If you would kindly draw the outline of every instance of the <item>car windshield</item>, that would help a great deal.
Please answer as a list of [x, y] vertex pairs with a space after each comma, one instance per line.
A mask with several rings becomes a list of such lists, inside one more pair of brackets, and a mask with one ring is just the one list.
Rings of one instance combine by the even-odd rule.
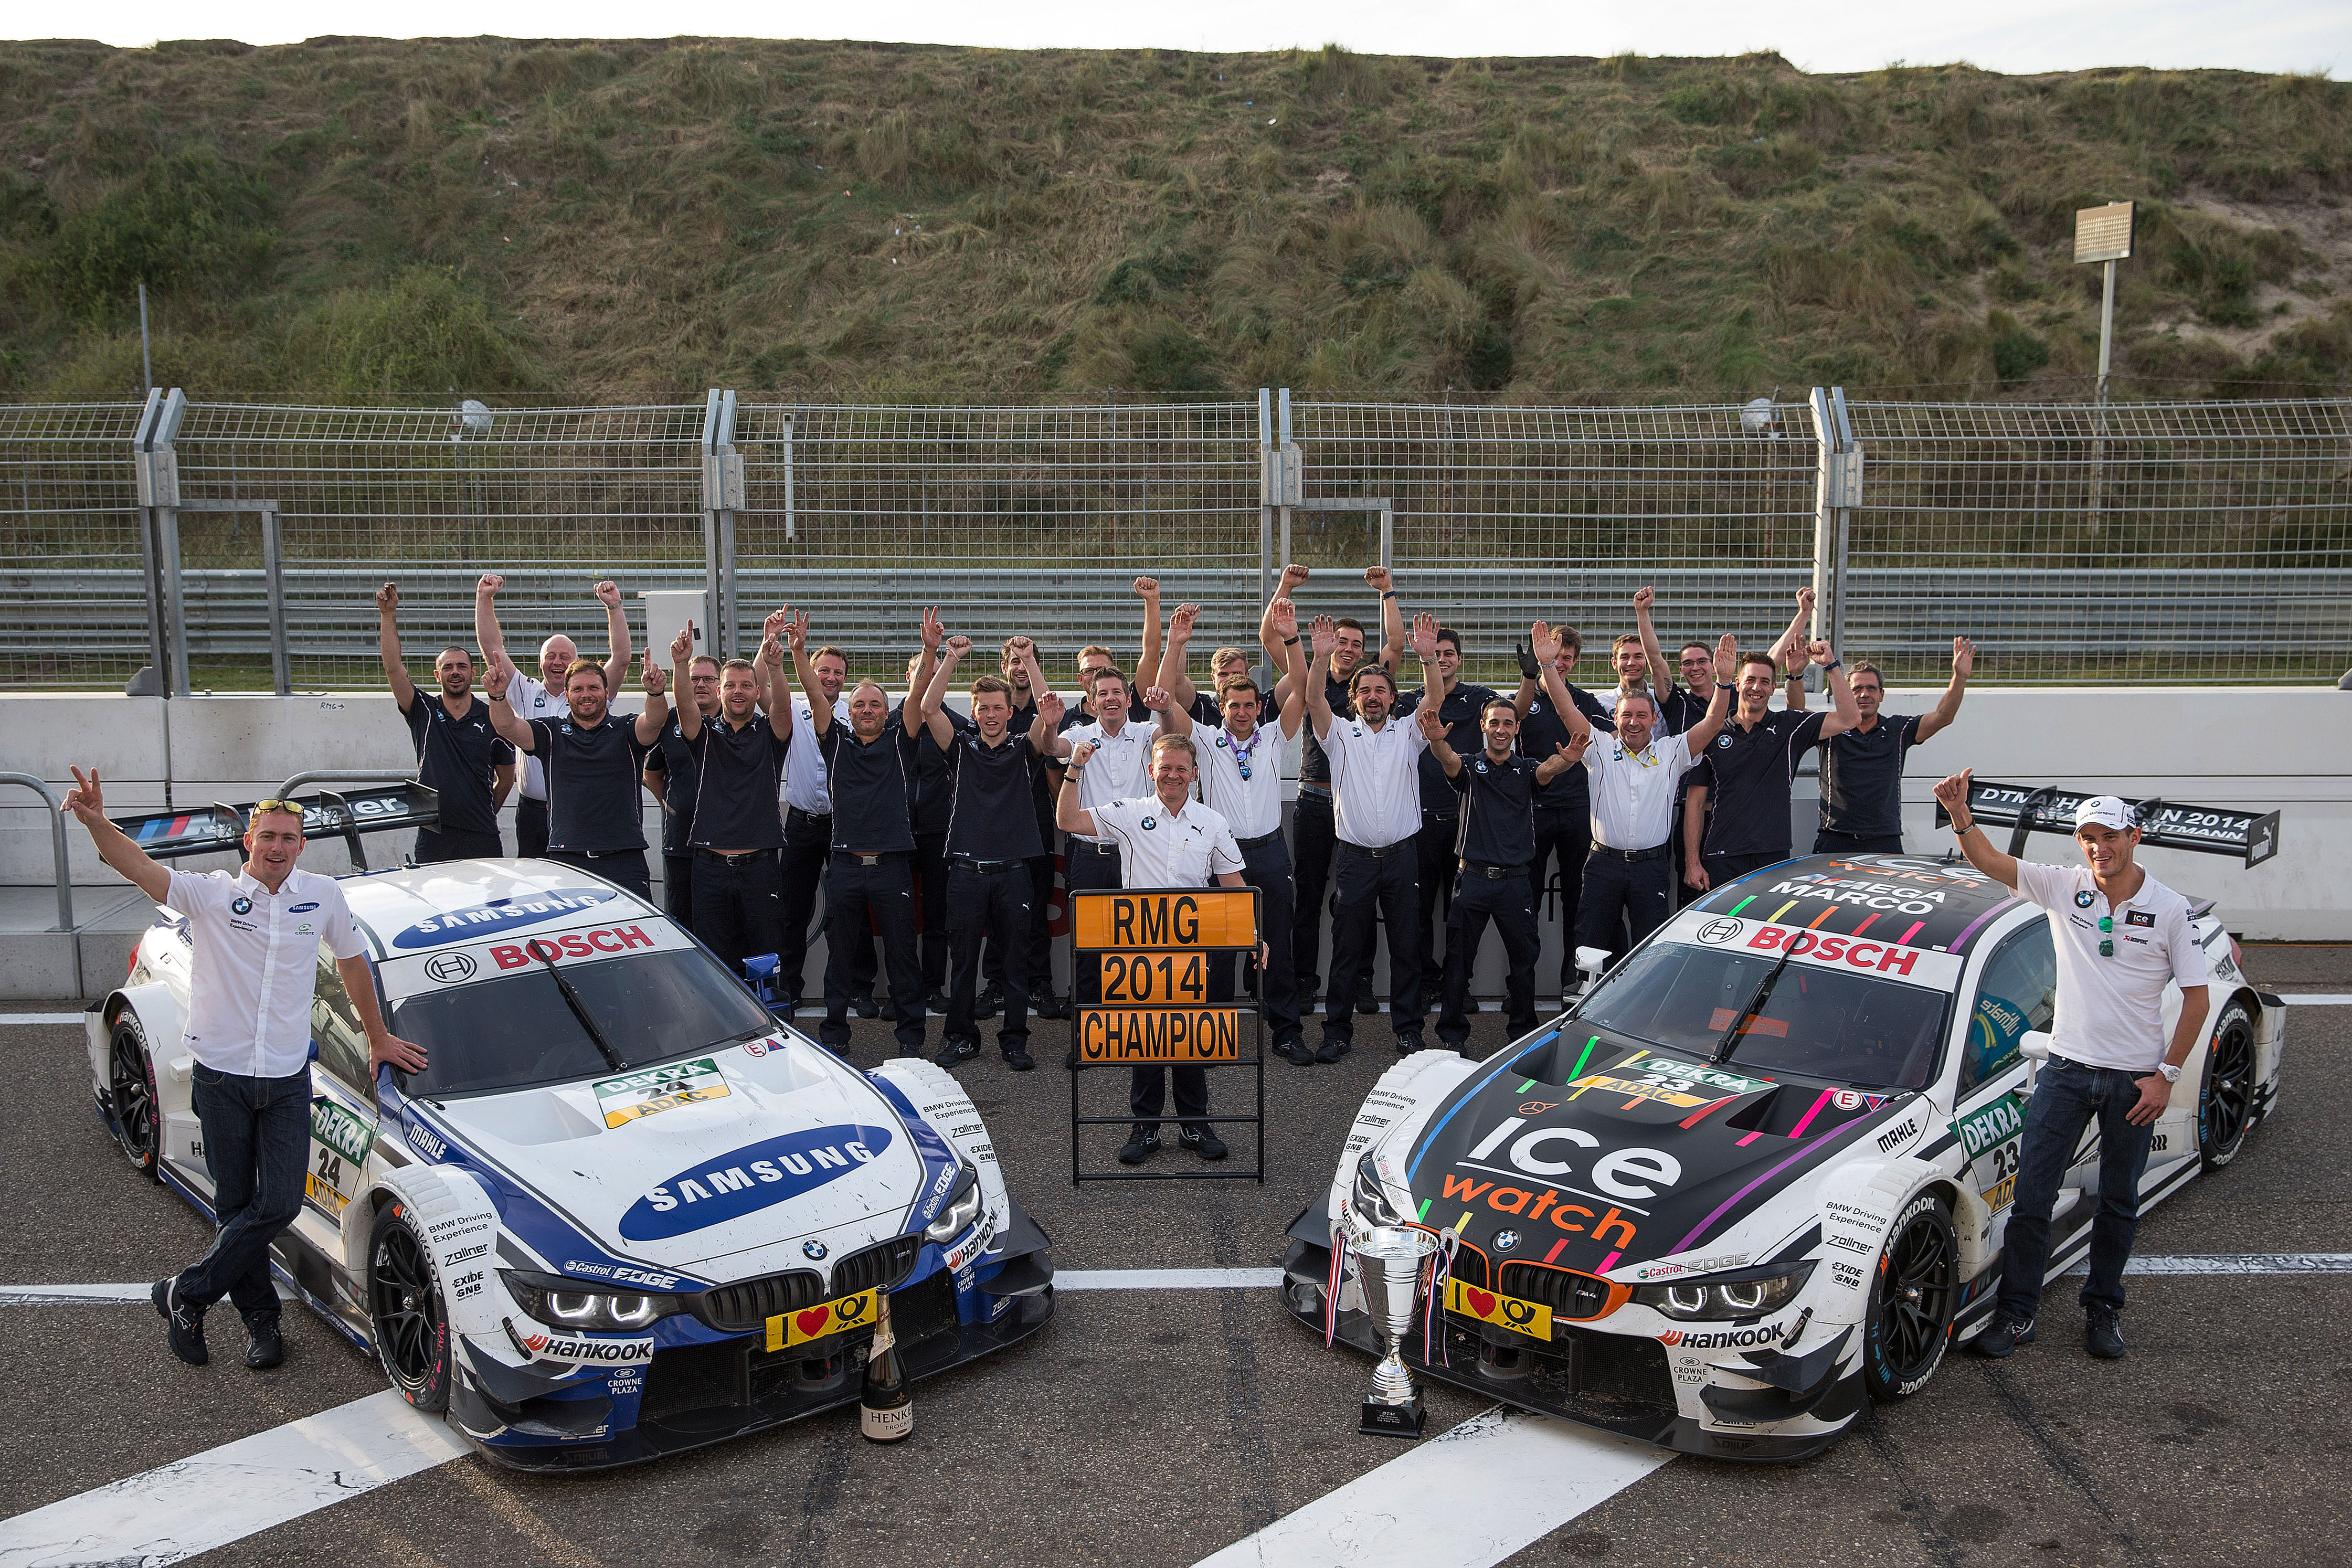
[[[551, 971], [544, 964], [482, 983], [410, 997], [395, 1008], [393, 1032], [425, 1047], [430, 1066], [425, 1073], [403, 1076], [402, 1087], [410, 1095], [433, 1096], [509, 1089], [608, 1075], [614, 1069], [567, 1000]], [[768, 1032], [777, 1025], [702, 949], [686, 948], [562, 964], [562, 973], [605, 1042], [625, 1066], [633, 1069]]]
[[[1662, 942], [1644, 947], [1577, 1008], [1578, 1020], [1706, 1059], [1721, 1059], [1752, 1070], [1789, 1072], [1858, 1087], [1919, 1089], [1927, 1085], [1937, 1064], [1947, 998], [1938, 990], [1800, 963], [1780, 967], [1777, 955]], [[1717, 1054], [1727, 1036], [1732, 1043], [1727, 1057]]]

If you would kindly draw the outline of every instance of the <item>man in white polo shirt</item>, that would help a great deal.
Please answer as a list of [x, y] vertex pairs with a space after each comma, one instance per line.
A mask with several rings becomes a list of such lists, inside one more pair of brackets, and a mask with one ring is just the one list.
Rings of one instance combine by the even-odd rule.
[[[1974, 825], [1968, 800], [1972, 770], [1965, 770], [1935, 787], [1969, 864], [2050, 913], [2057, 980], [2052, 1051], [2028, 1102], [1994, 1320], [1973, 1343], [1978, 1353], [2001, 1359], [2032, 1340], [2045, 1272], [2054, 1198], [2086, 1126], [2096, 1119], [2100, 1144], [2099, 1205], [2092, 1224], [2088, 1277], [2078, 1297], [2086, 1312], [2086, 1350], [2103, 1360], [2122, 1358], [2123, 1275], [2136, 1235], [2139, 1187], [2155, 1121], [2166, 1110], [2184, 1063], [2202, 1037], [2210, 1005], [2210, 966], [2185, 899], [2134, 863], [2140, 833], [2135, 810], [2118, 796], [2093, 796], [2076, 808], [2074, 837], [2086, 865], [2068, 868], [2021, 860], [1998, 849]], [[2168, 1046], [2161, 1014], [2167, 981], [2179, 984], [2182, 1003]]]
[[1559, 642], [1545, 622], [1531, 626], [1531, 646], [1548, 695], [1576, 745], [1583, 745], [1582, 763], [1590, 776], [1591, 852], [1587, 863], [1575, 940], [1578, 944], [1613, 952], [1620, 946], [1620, 919], [1630, 921], [1632, 943], [1637, 944], [1664, 921], [1672, 907], [1670, 838], [1683, 775], [1721, 731], [1730, 711], [1730, 678], [1738, 666], [1737, 640], [1727, 633], [1717, 646], [1714, 695], [1704, 718], [1684, 733], [1659, 735], [1657, 702], [1643, 687], [1621, 686], [1614, 710], [1616, 733], [1591, 739], [1591, 722], [1573, 702], [1553, 660]]
[[194, 1060], [193, 1098], [215, 1190], [215, 1240], [205, 1258], [151, 1290], [173, 1352], [193, 1365], [209, 1361], [202, 1323], [208, 1306], [226, 1295], [248, 1327], [247, 1367], [272, 1367], [283, 1361], [278, 1301], [269, 1269], [269, 1245], [300, 1211], [309, 1149], [310, 1022], [320, 946], [325, 942], [369, 1041], [370, 1072], [387, 1063], [407, 1073], [425, 1069], [425, 1050], [389, 1033], [377, 1009], [375, 984], [363, 942], [335, 879], [295, 868], [304, 840], [300, 807], [277, 799], [257, 803], [244, 838], [247, 859], [238, 874], [174, 872], [151, 858], [105, 816], [99, 771], [78, 770], [64, 805], [87, 826], [102, 859], [150, 899], [187, 917], [193, 942], [192, 990], [184, 1042]]
[[[1299, 1067], [1314, 1065], [1316, 1055], [1304, 1042], [1292, 949], [1295, 885], [1290, 857], [1282, 835], [1283, 762], [1304, 721], [1307, 668], [1296, 630], [1296, 607], [1289, 599], [1274, 599], [1263, 624], [1267, 649], [1288, 683], [1273, 726], [1259, 723], [1265, 708], [1263, 694], [1245, 672], [1222, 675], [1216, 696], [1224, 723], [1202, 733], [1177, 693], [1197, 608], [1187, 604], [1171, 616], [1159, 683], [1171, 697], [1160, 717], [1168, 735], [1193, 737], [1202, 760], [1200, 773], [1203, 802], [1229, 823], [1244, 861], [1243, 881], [1260, 889], [1260, 923], [1268, 960], [1260, 972], [1261, 1000], [1274, 1051]], [[1208, 996], [1213, 1003], [1234, 1000], [1234, 956], [1226, 952], [1211, 960]]]
[[[1150, 788], [1139, 797], [1116, 799], [1090, 808], [1081, 806], [1087, 768], [1099, 761], [1093, 742], [1081, 740], [1073, 750], [1057, 801], [1057, 823], [1066, 834], [1108, 837], [1119, 846], [1124, 887], [1149, 889], [1244, 885], [1244, 859], [1227, 819], [1191, 797], [1198, 768], [1192, 740], [1171, 733], [1155, 736], [1150, 748]], [[1137, 1165], [1158, 1150], [1165, 1079], [1172, 1074], [1181, 1145], [1207, 1161], [1223, 1160], [1228, 1151], [1205, 1120], [1209, 1113], [1204, 1069], [1196, 1065], [1168, 1068], [1138, 1066], [1131, 1069], [1130, 1110], [1136, 1121], [1118, 1159]], [[1144, 699], [1156, 712], [1169, 707], [1169, 693], [1155, 688]], [[1098, 711], [1108, 688], [1097, 686]]]
[[[1386, 928], [1390, 949], [1390, 1009], [1399, 1054], [1423, 1049], [1422, 947], [1416, 837], [1423, 825], [1418, 761], [1427, 743], [1416, 712], [1397, 719], [1395, 677], [1382, 665], [1358, 666], [1349, 687], [1358, 716], [1336, 716], [1328, 693], [1328, 668], [1339, 646], [1335, 622], [1319, 616], [1313, 624], [1314, 665], [1307, 683], [1307, 711], [1315, 736], [1329, 759], [1334, 800], [1336, 906], [1333, 927], [1333, 955], [1318, 1060], [1334, 1062], [1352, 1047], [1355, 989], [1373, 953], [1375, 913]], [[1443, 689], [1433, 671], [1438, 623], [1426, 613], [1413, 622], [1411, 644], [1423, 668], [1423, 701]]]
[[[1086, 696], [1096, 717], [1055, 735], [1047, 754], [1050, 759], [1073, 758], [1076, 746], [1087, 746], [1089, 759], [1076, 804], [1088, 811], [1118, 800], [1150, 796], [1151, 793], [1151, 744], [1160, 729], [1160, 715], [1147, 711], [1144, 722], [1135, 721], [1129, 683], [1118, 668], [1101, 665], [1087, 672]], [[1071, 832], [1065, 847], [1065, 887], [1072, 892], [1150, 884], [1122, 881], [1121, 841], [1109, 833]], [[1074, 1000], [1090, 1005], [1099, 1001], [1099, 976], [1073, 973]], [[1157, 658], [1159, 639], [1155, 630], [1149, 651]], [[1150, 619], [1157, 627], [1156, 597]], [[1076, 1066], [1075, 1049], [1066, 1065]], [[1075, 765], [1069, 776], [1079, 777]]]

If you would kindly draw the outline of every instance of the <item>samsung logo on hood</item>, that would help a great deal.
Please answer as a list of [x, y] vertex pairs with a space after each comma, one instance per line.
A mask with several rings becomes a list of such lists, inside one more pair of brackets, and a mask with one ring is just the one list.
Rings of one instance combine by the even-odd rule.
[[793, 1133], [749, 1145], [683, 1171], [641, 1196], [624, 1215], [617, 1228], [622, 1237], [634, 1242], [667, 1238], [737, 1219], [813, 1191], [882, 1155], [895, 1136], [888, 1129], [862, 1125], [835, 1125]]
[[477, 937], [594, 907], [617, 896], [614, 889], [582, 887], [552, 889], [439, 914], [408, 927], [391, 940], [394, 949], [417, 949]]

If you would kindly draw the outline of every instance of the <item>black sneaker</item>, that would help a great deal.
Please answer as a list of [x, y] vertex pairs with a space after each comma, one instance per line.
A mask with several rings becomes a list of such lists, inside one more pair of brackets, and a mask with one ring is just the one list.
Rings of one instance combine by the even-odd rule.
[[1350, 1040], [1327, 1036], [1315, 1054], [1315, 1060], [1326, 1064], [1336, 1063], [1353, 1047]]
[[1381, 1004], [1370, 994], [1369, 987], [1364, 993], [1359, 995], [1354, 1004], [1354, 1011], [1359, 1015], [1372, 1016], [1377, 1015], [1381, 1011]]
[[176, 1300], [176, 1277], [158, 1282], [152, 1288], [151, 1298], [159, 1313], [167, 1320], [167, 1338], [173, 1352], [189, 1365], [205, 1365], [210, 1359], [204, 1334], [205, 1310]]
[[1286, 1040], [1277, 1041], [1272, 1048], [1276, 1054], [1298, 1067], [1311, 1067], [1317, 1062], [1316, 1052], [1307, 1045], [1302, 1037], [1295, 1037]]
[[1066, 1058], [1065, 1066], [1067, 1070], [1075, 1072], [1080, 1065], [1077, 1048], [1074, 1044], [1068, 1050]]
[[1185, 1125], [1180, 1129], [1179, 1142], [1184, 1149], [1196, 1154], [1204, 1161], [1213, 1162], [1223, 1160], [1228, 1154], [1227, 1145], [1205, 1126]]
[[1156, 1124], [1135, 1123], [1129, 1139], [1119, 1150], [1117, 1157], [1121, 1163], [1130, 1165], [1139, 1164], [1160, 1149], [1160, 1135]]
[[996, 1017], [1003, 1006], [1003, 992], [1001, 984], [991, 984], [982, 990], [975, 999], [974, 1016], [978, 1019], [988, 1019]]
[[1050, 993], [1036, 1008], [1036, 1016], [1048, 1020], [1066, 1020], [1071, 1016], [1072, 1007], [1069, 998]]
[[926, 999], [925, 1004], [927, 1010], [932, 1015], [944, 1016], [950, 1006], [950, 1000], [943, 989], [935, 988]]
[[858, 1017], [864, 1019], [873, 1019], [882, 1016], [879, 1005], [871, 994], [857, 995], [850, 1003], [851, 1011]]
[[263, 1370], [276, 1367], [283, 1363], [285, 1356], [278, 1315], [274, 1312], [253, 1312], [243, 1315], [249, 1337], [244, 1363], [249, 1369]]
[[950, 1037], [934, 1058], [936, 1063], [943, 1068], [952, 1068], [977, 1056], [981, 1050], [978, 1041], [971, 1038]]
[[1423, 1035], [1418, 1030], [1409, 1030], [1397, 1034], [1395, 1041], [1395, 1049], [1400, 1056], [1411, 1055], [1424, 1049], [1426, 1044]]
[[2112, 1360], [2125, 1358], [2126, 1352], [2120, 1326], [2120, 1315], [2114, 1308], [2095, 1306], [2087, 1310], [2086, 1332], [2086, 1351], [2092, 1357]]
[[2018, 1347], [2031, 1343], [2035, 1336], [2035, 1321], [2031, 1317], [2021, 1319], [2000, 1314], [1990, 1326], [1970, 1343], [1975, 1354], [1994, 1359], [2005, 1359], [2013, 1353]]
[[900, 1018], [901, 1013], [894, 996], [885, 994], [877, 999], [878, 1016], [884, 1020], [895, 1022]]
[[1035, 1064], [1033, 1057], [1024, 1047], [1015, 1046], [1003, 1047], [1003, 1060], [1012, 1070], [1018, 1072], [1027, 1072], [1034, 1068]]

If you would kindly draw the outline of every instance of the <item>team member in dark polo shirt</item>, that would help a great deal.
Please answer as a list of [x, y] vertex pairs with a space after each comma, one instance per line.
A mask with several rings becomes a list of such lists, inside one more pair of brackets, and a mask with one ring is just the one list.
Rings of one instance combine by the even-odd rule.
[[1858, 661], [1850, 671], [1851, 690], [1859, 719], [1852, 729], [1820, 742], [1821, 825], [1811, 850], [1816, 854], [1902, 853], [1900, 781], [1908, 751], [1949, 725], [1957, 716], [1973, 665], [1974, 645], [1965, 637], [1953, 638], [1952, 678], [1934, 710], [1924, 715], [1884, 715], [1879, 711], [1885, 694], [1884, 675], [1875, 665]]
[[[1033, 892], [1028, 945], [1033, 1011], [1041, 1019], [1067, 1019], [1070, 1002], [1055, 990], [1052, 977], [1050, 921], [1055, 879], [1055, 769], [1037, 769], [1033, 796], [1042, 852], [1028, 860]], [[1017, 734], [1026, 734], [1036, 721], [1036, 696], [1029, 683], [1029, 669], [1038, 667], [1033, 639], [1018, 635], [1004, 639], [1000, 657], [1000, 671], [1011, 689], [1013, 713], [1007, 727]], [[992, 941], [983, 947], [983, 970], [988, 987], [977, 1003], [978, 1017], [992, 1017], [1002, 1007], [1005, 963], [1002, 952]], [[1090, 649], [1103, 668], [1112, 665], [1108, 650]], [[969, 721], [950, 711], [950, 718], [961, 727], [969, 727]], [[1064, 723], [1085, 722], [1085, 715], [1066, 715]]]
[[[1585, 868], [1591, 847], [1590, 795], [1586, 771], [1580, 766], [1568, 769], [1536, 790], [1533, 806], [1534, 856], [1529, 868], [1529, 886], [1539, 907], [1552, 862], [1559, 867], [1561, 946], [1559, 995], [1565, 999], [1573, 987], [1574, 958]], [[1522, 678], [1513, 704], [1520, 716], [1518, 746], [1522, 755], [1541, 763], [1570, 742], [1571, 732], [1543, 692], [1542, 666], [1524, 646], [1518, 654]], [[1613, 718], [1593, 695], [1568, 679], [1580, 659], [1581, 637], [1573, 626], [1554, 627], [1559, 647], [1551, 664], [1567, 694], [1591, 729], [1613, 734]]]
[[1466, 760], [1453, 745], [1442, 715], [1424, 703], [1415, 715], [1450, 788], [1461, 795], [1456, 888], [1449, 915], [1448, 953], [1443, 981], [1443, 1008], [1436, 1026], [1442, 1041], [1459, 1051], [1467, 1044], [1470, 1031], [1465, 1004], [1477, 951], [1489, 918], [1502, 935], [1508, 963], [1507, 988], [1509, 1033], [1515, 1039], [1535, 1029], [1534, 971], [1540, 947], [1528, 869], [1535, 854], [1533, 802], [1538, 790], [1578, 764], [1592, 733], [1590, 729], [1540, 763], [1515, 752], [1520, 725], [1515, 703], [1498, 697], [1490, 700], [1479, 717], [1484, 744]]
[[[946, 1013], [945, 989], [949, 950], [947, 931], [947, 887], [949, 872], [946, 847], [950, 804], [947, 754], [935, 745], [919, 744], [909, 782], [909, 824], [915, 847], [913, 864], [917, 886], [919, 963], [927, 1012]], [[911, 714], [919, 731], [921, 699], [939, 659], [937, 645], [927, 645], [908, 658], [907, 699], [890, 717], [893, 724], [905, 724]], [[969, 722], [950, 712], [951, 723]]]
[[[1422, 826], [1416, 840], [1423, 964], [1422, 981], [1423, 996], [1435, 998], [1442, 989], [1446, 966], [1436, 946], [1439, 911], [1453, 900], [1462, 803], [1434, 753], [1424, 750], [1418, 763]], [[1436, 634], [1435, 681], [1440, 689], [1435, 706], [1454, 750], [1466, 754], [1481, 748], [1481, 713], [1499, 694], [1486, 687], [1460, 682], [1458, 674], [1462, 658], [1459, 633], [1442, 626]], [[1418, 689], [1398, 694], [1400, 711], [1413, 711], [1423, 706]]]
[[982, 935], [992, 931], [1007, 956], [1003, 1011], [997, 1041], [1008, 1066], [1024, 1071], [1035, 1065], [1028, 1048], [1028, 998], [1034, 983], [1026, 943], [1032, 893], [1027, 860], [1042, 852], [1031, 802], [1045, 744], [1063, 705], [1047, 689], [1032, 657], [1028, 659], [1031, 689], [1041, 694], [1039, 721], [1026, 735], [1007, 729], [1012, 710], [1010, 684], [997, 676], [983, 676], [971, 684], [972, 729], [959, 733], [944, 713], [946, 690], [958, 663], [971, 651], [970, 637], [947, 637], [943, 658], [922, 699], [921, 714], [932, 744], [948, 754], [950, 782], [949, 919], [951, 943], [946, 1040], [936, 1060], [949, 1068], [979, 1054], [975, 1006]]
[[[698, 707], [681, 710], [679, 730], [695, 756], [697, 779], [689, 841], [695, 853], [693, 930], [732, 974], [741, 975], [745, 958], [780, 952], [787, 935], [782, 863], [783, 826], [778, 803], [786, 757], [796, 736], [780, 640], [770, 632], [761, 645], [758, 663], [733, 658], [721, 663], [719, 712], [706, 724]], [[673, 658], [683, 675], [690, 646], [683, 636], [673, 647]], [[766, 624], [780, 629], [799, 624], [778, 612]]]
[[1822, 667], [1834, 704], [1832, 711], [1768, 710], [1780, 668], [1775, 655], [1752, 651], [1741, 656], [1734, 715], [1703, 752], [1697, 783], [1689, 787], [1684, 824], [1685, 884], [1704, 890], [1789, 858], [1791, 851], [1790, 783], [1804, 750], [1851, 727], [1858, 716], [1841, 665], [1827, 643], [1816, 640], [1807, 649], [1812, 662]]
[[419, 760], [419, 783], [439, 793], [439, 816], [437, 827], [419, 829], [413, 859], [419, 865], [471, 858], [499, 858], [504, 855], [497, 814], [516, 782], [515, 751], [492, 727], [488, 705], [471, 696], [475, 664], [467, 649], [454, 646], [441, 651], [436, 661], [436, 695], [422, 700], [405, 668], [396, 626], [398, 585], [388, 582], [377, 594], [380, 651], [388, 683], [407, 725]]
[[519, 752], [541, 760], [548, 788], [549, 842], [544, 858], [600, 876], [650, 901], [650, 884], [640, 804], [640, 770], [668, 717], [665, 677], [648, 651], [644, 668], [645, 710], [633, 718], [610, 714], [603, 667], [576, 658], [566, 671], [567, 717], [524, 721], [506, 700], [517, 674], [510, 661], [500, 656], [490, 670], [493, 725]]
[[[579, 654], [572, 638], [561, 633], [547, 637], [539, 649], [539, 678], [516, 673], [509, 689], [509, 705], [525, 721], [564, 717], [569, 668]], [[547, 800], [542, 764], [538, 758], [522, 758], [516, 826], [518, 855], [527, 858], [542, 856], [549, 847]], [[604, 663], [607, 692], [615, 691], [627, 676], [632, 647], [627, 620], [617, 584], [599, 580], [592, 590], [605, 613], [612, 653]], [[502, 660], [513, 668], [505, 649], [494, 602], [505, 581], [499, 574], [485, 574], [478, 580], [475, 610], [476, 631], [486, 669]]]
[[[646, 758], [642, 774], [646, 788], [663, 807], [664, 911], [684, 928], [692, 931], [692, 807], [699, 775], [694, 750], [686, 743], [679, 725], [684, 701], [675, 704], [654, 752]], [[688, 697], [706, 725], [719, 713], [719, 659], [707, 652], [691, 659], [681, 697]]]

